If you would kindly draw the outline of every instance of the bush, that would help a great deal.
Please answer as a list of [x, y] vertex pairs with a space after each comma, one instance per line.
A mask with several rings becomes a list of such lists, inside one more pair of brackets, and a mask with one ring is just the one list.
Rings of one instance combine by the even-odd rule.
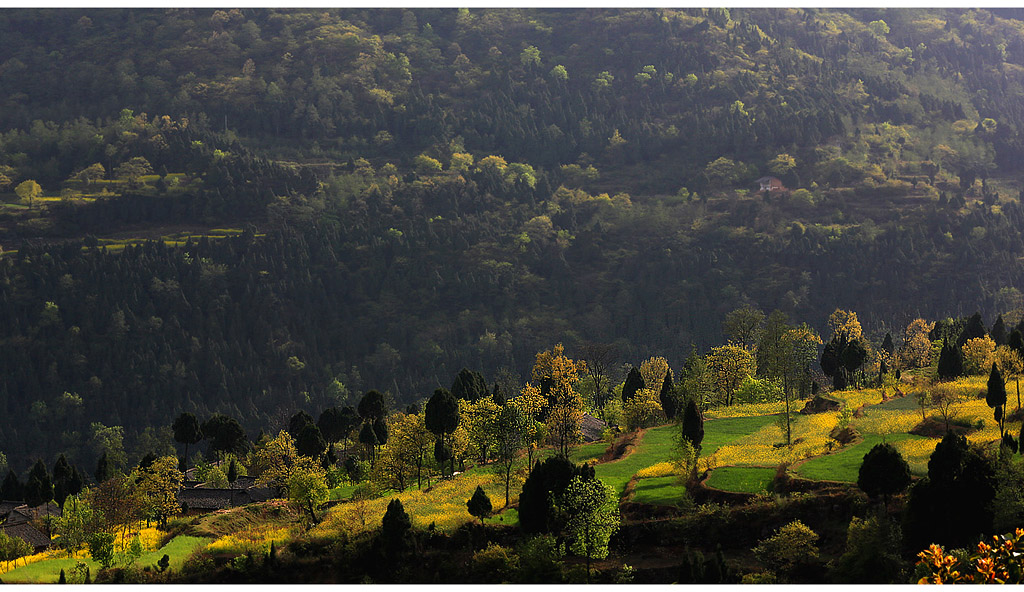
[[512, 550], [489, 541], [486, 549], [476, 552], [472, 558], [472, 568], [478, 582], [485, 583], [509, 583], [520, 568], [520, 559]]
[[757, 559], [781, 576], [791, 574], [799, 568], [815, 563], [818, 558], [818, 550], [816, 544], [819, 537], [816, 533], [799, 520], [795, 520], [779, 529], [775, 534], [759, 543], [753, 550]]

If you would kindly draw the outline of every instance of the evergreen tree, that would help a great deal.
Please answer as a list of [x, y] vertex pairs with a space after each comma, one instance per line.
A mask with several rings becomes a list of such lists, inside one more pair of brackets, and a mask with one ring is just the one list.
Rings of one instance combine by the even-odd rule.
[[24, 501], [24, 495], [23, 486], [13, 469], [9, 469], [7, 474], [0, 489], [0, 498], [6, 501]]
[[342, 409], [337, 407], [331, 407], [322, 411], [317, 421], [317, 426], [321, 434], [326, 442], [331, 444], [342, 441], [351, 429]]
[[94, 475], [97, 483], [101, 484], [113, 476], [111, 467], [110, 467], [106, 451], [103, 453], [97, 462], [97, 466]]
[[58, 584], [67, 584], [65, 572], [63, 568], [60, 569], [59, 575]]
[[678, 412], [679, 403], [673, 382], [672, 370], [668, 369], [661, 387], [660, 396], [660, 401], [664, 412], [669, 420], [674, 420]]
[[943, 346], [940, 352], [937, 368], [937, 374], [941, 380], [952, 380], [964, 374], [962, 352], [960, 348], [949, 344], [949, 342], [944, 340]]
[[378, 419], [373, 422], [373, 427], [379, 446], [383, 446], [387, 444], [389, 435], [387, 424], [382, 419]]
[[892, 336], [890, 332], [886, 332], [886, 333], [881, 346], [882, 350], [889, 354], [889, 355], [893, 355], [895, 351], [895, 347], [894, 342]]
[[994, 409], [994, 416], [1000, 427], [1001, 435], [1003, 432], [1005, 406], [1007, 399], [1007, 394], [1005, 388], [1005, 384], [996, 364], [993, 363], [987, 384], [986, 403], [989, 407]]
[[857, 486], [872, 498], [883, 497], [887, 503], [889, 496], [903, 491], [910, 485], [911, 477], [909, 466], [895, 447], [887, 443], [875, 445], [864, 457], [859, 470]]
[[370, 459], [372, 464], [374, 460], [374, 452], [379, 443], [375, 432], [373, 428], [373, 424], [369, 422], [365, 422], [359, 434], [359, 442], [365, 445], [367, 451], [367, 455]]
[[485, 517], [489, 516], [492, 510], [492, 505], [491, 501], [482, 488], [478, 485], [471, 499], [467, 500], [467, 507], [470, 515], [479, 518], [482, 524]]
[[400, 500], [392, 498], [382, 519], [381, 539], [386, 553], [389, 558], [396, 557], [406, 550], [409, 545], [409, 535], [412, 526], [410, 517], [406, 512]]
[[358, 405], [358, 413], [361, 418], [373, 420], [378, 419], [382, 419], [387, 415], [386, 403], [383, 395], [379, 391], [373, 390], [369, 390], [361, 399]]
[[622, 388], [622, 401], [625, 402], [628, 400], [638, 391], [646, 388], [645, 382], [639, 370], [637, 367], [632, 367], [629, 372]]
[[227, 477], [227, 481], [231, 484], [234, 484], [238, 477], [238, 473], [236, 461], [233, 457], [230, 462], [226, 477]]
[[1002, 315], [1000, 314], [991, 329], [990, 336], [997, 346], [1006, 345], [1008, 337], [1007, 330], [1004, 323]]
[[202, 431], [208, 441], [209, 450], [211, 453], [224, 452], [239, 454], [245, 452], [248, 442], [244, 431], [236, 419], [220, 414], [215, 414], [202, 425]]
[[1010, 334], [1007, 340], [1008, 347], [1019, 354], [1024, 360], [1024, 334], [1015, 328]]
[[300, 454], [317, 460], [327, 447], [327, 443], [316, 425], [311, 422], [303, 425], [295, 439], [296, 450]]
[[[447, 459], [450, 463], [449, 474], [454, 472], [453, 457], [450, 453], [451, 449], [447, 439], [455, 430], [458, 426], [460, 418], [459, 413], [458, 400], [446, 389], [437, 389], [427, 403], [425, 409], [425, 425], [437, 438], [443, 448], [447, 449], [448, 453]], [[438, 450], [435, 446], [435, 459]]]
[[53, 488], [51, 478], [45, 465], [41, 460], [37, 460], [30, 471], [28, 477], [25, 489], [25, 501], [29, 506], [34, 507], [49, 502], [53, 497]]
[[694, 400], [690, 399], [687, 403], [683, 414], [682, 425], [682, 437], [688, 440], [699, 454], [704, 435], [703, 418]]
[[957, 349], [961, 347], [970, 339], [986, 337], [987, 333], [980, 312], [976, 312], [972, 316], [968, 318], [963, 330], [956, 342]]
[[523, 485], [519, 500], [520, 528], [526, 533], [540, 533], [551, 532], [557, 528], [556, 520], [550, 501], [560, 496], [574, 476], [578, 475], [579, 471], [575, 465], [561, 456], [555, 456], [535, 465]]
[[187, 469], [189, 445], [197, 443], [203, 439], [203, 433], [200, 425], [195, 415], [186, 412], [179, 415], [172, 424], [172, 429], [175, 441], [185, 445], [185, 453], [183, 466]]
[[304, 427], [314, 423], [312, 417], [304, 411], [300, 410], [290, 418], [288, 426], [288, 432], [292, 437], [294, 439], [298, 439], [299, 434]]
[[53, 473], [54, 499], [62, 507], [65, 499], [70, 493], [71, 480], [73, 476], [73, 470], [62, 453], [54, 464]]
[[463, 368], [457, 375], [451, 388], [452, 395], [459, 399], [464, 399], [473, 402], [477, 401], [481, 397], [489, 395], [488, 387], [481, 374], [467, 369]]

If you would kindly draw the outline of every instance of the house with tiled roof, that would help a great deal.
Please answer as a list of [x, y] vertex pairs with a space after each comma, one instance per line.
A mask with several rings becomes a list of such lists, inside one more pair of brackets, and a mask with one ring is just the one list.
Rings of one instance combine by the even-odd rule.
[[0, 531], [10, 537], [17, 537], [22, 539], [29, 543], [33, 548], [34, 553], [40, 552], [48, 548], [51, 542], [48, 535], [40, 531], [30, 524], [26, 522], [12, 524], [4, 524], [0, 525]]

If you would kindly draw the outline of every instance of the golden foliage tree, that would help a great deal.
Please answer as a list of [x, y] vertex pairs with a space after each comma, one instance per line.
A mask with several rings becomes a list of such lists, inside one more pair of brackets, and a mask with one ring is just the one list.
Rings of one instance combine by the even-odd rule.
[[841, 338], [845, 336], [847, 340], [862, 339], [862, 328], [855, 312], [836, 309], [830, 316], [828, 323], [833, 332], [833, 338]]
[[935, 326], [935, 322], [929, 322], [921, 318], [917, 318], [910, 322], [905, 330], [904, 341], [899, 358], [900, 363], [907, 368], [919, 368], [928, 366], [931, 362], [932, 350], [932, 344], [929, 338], [929, 334]]
[[660, 391], [665, 378], [669, 370], [669, 364], [665, 357], [652, 357], [642, 363], [640, 367], [640, 372], [646, 386], [650, 389]]
[[961, 348], [964, 360], [964, 370], [969, 375], [975, 375], [987, 373], [994, 361], [995, 343], [989, 336], [969, 339]]
[[567, 457], [569, 445], [580, 440], [580, 429], [583, 413], [582, 399], [575, 387], [579, 379], [581, 365], [565, 356], [563, 346], [559, 343], [551, 350], [539, 352], [536, 356], [531, 378], [533, 382], [540, 385], [542, 393], [546, 393], [549, 406], [546, 423], [549, 439], [558, 446], [560, 454]]
[[623, 413], [628, 430], [634, 430], [655, 425], [662, 414], [663, 410], [659, 398], [659, 392], [649, 388], [639, 390], [623, 404]]
[[137, 478], [138, 482], [137, 487], [143, 498], [148, 514], [156, 519], [161, 526], [165, 525], [168, 518], [178, 513], [179, 507], [176, 495], [181, 486], [184, 476], [178, 468], [179, 464], [178, 459], [173, 456], [165, 456], [157, 459], [149, 466], [138, 470]]
[[1003, 345], [997, 347], [994, 353], [994, 359], [1003, 377], [1008, 380], [1011, 378], [1015, 379], [1017, 398], [1017, 409], [1021, 408], [1019, 381], [1021, 373], [1024, 372], [1024, 361], [1018, 352], [1007, 346]]
[[707, 356], [707, 364], [710, 375], [720, 402], [726, 405], [731, 405], [736, 391], [743, 379], [754, 374], [755, 368], [755, 361], [753, 355], [743, 347], [732, 345], [713, 347]]
[[252, 457], [252, 465], [253, 473], [256, 477], [256, 483], [263, 486], [276, 487], [281, 492], [286, 489], [288, 479], [294, 471], [315, 466], [315, 462], [310, 458], [302, 456], [297, 452], [294, 440], [287, 431], [281, 430], [277, 436], [256, 449]]

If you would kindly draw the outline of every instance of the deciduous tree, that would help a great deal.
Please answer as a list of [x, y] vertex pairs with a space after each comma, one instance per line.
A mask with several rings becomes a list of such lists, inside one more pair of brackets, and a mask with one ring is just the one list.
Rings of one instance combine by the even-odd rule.
[[572, 479], [559, 498], [559, 509], [567, 516], [565, 529], [571, 541], [569, 547], [574, 553], [585, 557], [587, 566], [587, 582], [590, 583], [590, 566], [593, 559], [607, 558], [609, 541], [612, 535], [618, 530], [620, 521], [617, 495], [614, 489], [599, 479], [577, 476]]

